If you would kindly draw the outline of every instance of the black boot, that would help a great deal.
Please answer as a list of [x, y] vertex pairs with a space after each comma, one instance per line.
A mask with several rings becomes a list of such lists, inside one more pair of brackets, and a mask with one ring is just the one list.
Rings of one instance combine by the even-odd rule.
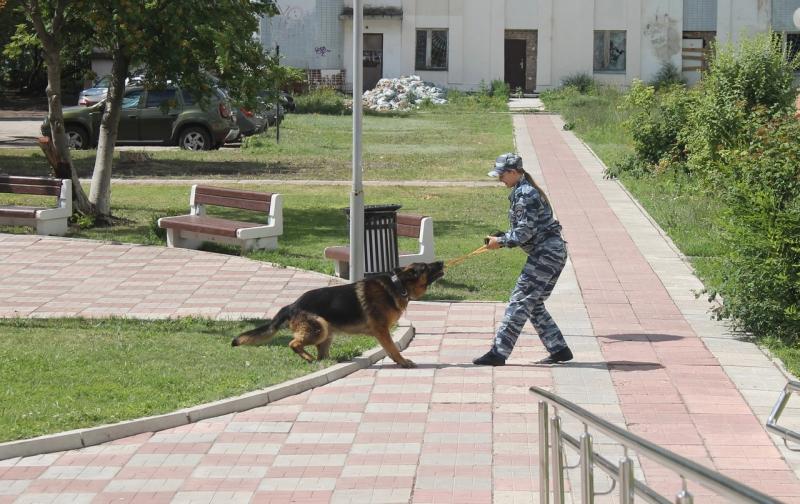
[[506, 358], [494, 352], [494, 350], [490, 350], [490, 351], [480, 357], [474, 359], [472, 364], [479, 365], [498, 366], [502, 366], [505, 364]]
[[571, 351], [568, 347], [566, 347], [559, 351], [549, 355], [549, 356], [536, 362], [536, 364], [554, 364], [562, 362], [566, 362], [573, 359], [573, 355]]

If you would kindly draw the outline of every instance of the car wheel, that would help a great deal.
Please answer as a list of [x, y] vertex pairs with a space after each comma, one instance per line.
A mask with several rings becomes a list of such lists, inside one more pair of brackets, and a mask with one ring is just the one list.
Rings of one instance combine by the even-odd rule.
[[81, 150], [90, 148], [89, 136], [85, 129], [79, 126], [71, 125], [66, 125], [65, 132], [67, 139], [67, 144], [70, 149]]
[[180, 134], [178, 142], [180, 149], [197, 151], [202, 150], [210, 150], [212, 147], [212, 142], [209, 134], [205, 129], [198, 127], [190, 127], [183, 130]]

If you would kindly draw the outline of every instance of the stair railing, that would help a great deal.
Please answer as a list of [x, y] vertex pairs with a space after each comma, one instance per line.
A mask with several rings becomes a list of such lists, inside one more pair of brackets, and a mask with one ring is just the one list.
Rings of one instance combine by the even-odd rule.
[[[565, 504], [564, 469], [564, 443], [580, 453], [581, 504], [593, 504], [596, 494], [594, 487], [594, 468], [598, 468], [607, 474], [618, 489], [620, 504], [633, 504], [635, 496], [653, 504], [693, 504], [694, 497], [687, 488], [687, 481], [693, 481], [709, 489], [730, 502], [745, 503], [776, 503], [780, 501], [631, 433], [601, 418], [585, 409], [550, 392], [535, 386], [529, 389], [538, 399], [540, 494], [539, 504], [549, 504], [551, 482], [554, 504]], [[634, 452], [671, 470], [681, 478], [682, 488], [676, 493], [674, 500], [670, 500], [635, 478], [633, 459], [630, 452]], [[593, 449], [591, 430], [604, 434], [623, 447], [624, 453], [616, 464]], [[560, 411], [566, 413], [583, 423], [583, 432], [578, 439], [563, 431]], [[550, 405], [553, 410], [552, 416], [548, 415]]]
[[788, 442], [791, 441], [800, 445], [800, 433], [779, 425], [777, 423], [793, 393], [800, 392], [800, 382], [794, 381], [789, 381], [784, 388], [778, 400], [774, 406], [766, 423], [767, 430], [779, 436], [783, 439], [784, 443], [789, 450], [794, 451], [800, 451], [800, 448], [789, 446]]

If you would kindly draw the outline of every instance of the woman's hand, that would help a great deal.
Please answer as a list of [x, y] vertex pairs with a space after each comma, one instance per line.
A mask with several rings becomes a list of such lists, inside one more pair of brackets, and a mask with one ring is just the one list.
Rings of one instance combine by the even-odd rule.
[[486, 239], [486, 247], [491, 250], [501, 248], [501, 245], [496, 236], [487, 236]]

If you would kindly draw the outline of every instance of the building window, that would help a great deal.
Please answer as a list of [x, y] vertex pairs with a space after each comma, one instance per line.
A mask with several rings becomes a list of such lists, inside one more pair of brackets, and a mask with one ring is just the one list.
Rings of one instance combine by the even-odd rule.
[[621, 31], [599, 30], [594, 32], [594, 72], [625, 72], [626, 68], [626, 31]]
[[784, 46], [786, 50], [787, 59], [791, 60], [793, 58], [800, 52], [800, 33], [794, 32], [796, 33], [784, 33], [785, 38], [784, 42]]
[[448, 34], [447, 30], [425, 29], [416, 31], [416, 47], [415, 70], [447, 70], [447, 60]]

